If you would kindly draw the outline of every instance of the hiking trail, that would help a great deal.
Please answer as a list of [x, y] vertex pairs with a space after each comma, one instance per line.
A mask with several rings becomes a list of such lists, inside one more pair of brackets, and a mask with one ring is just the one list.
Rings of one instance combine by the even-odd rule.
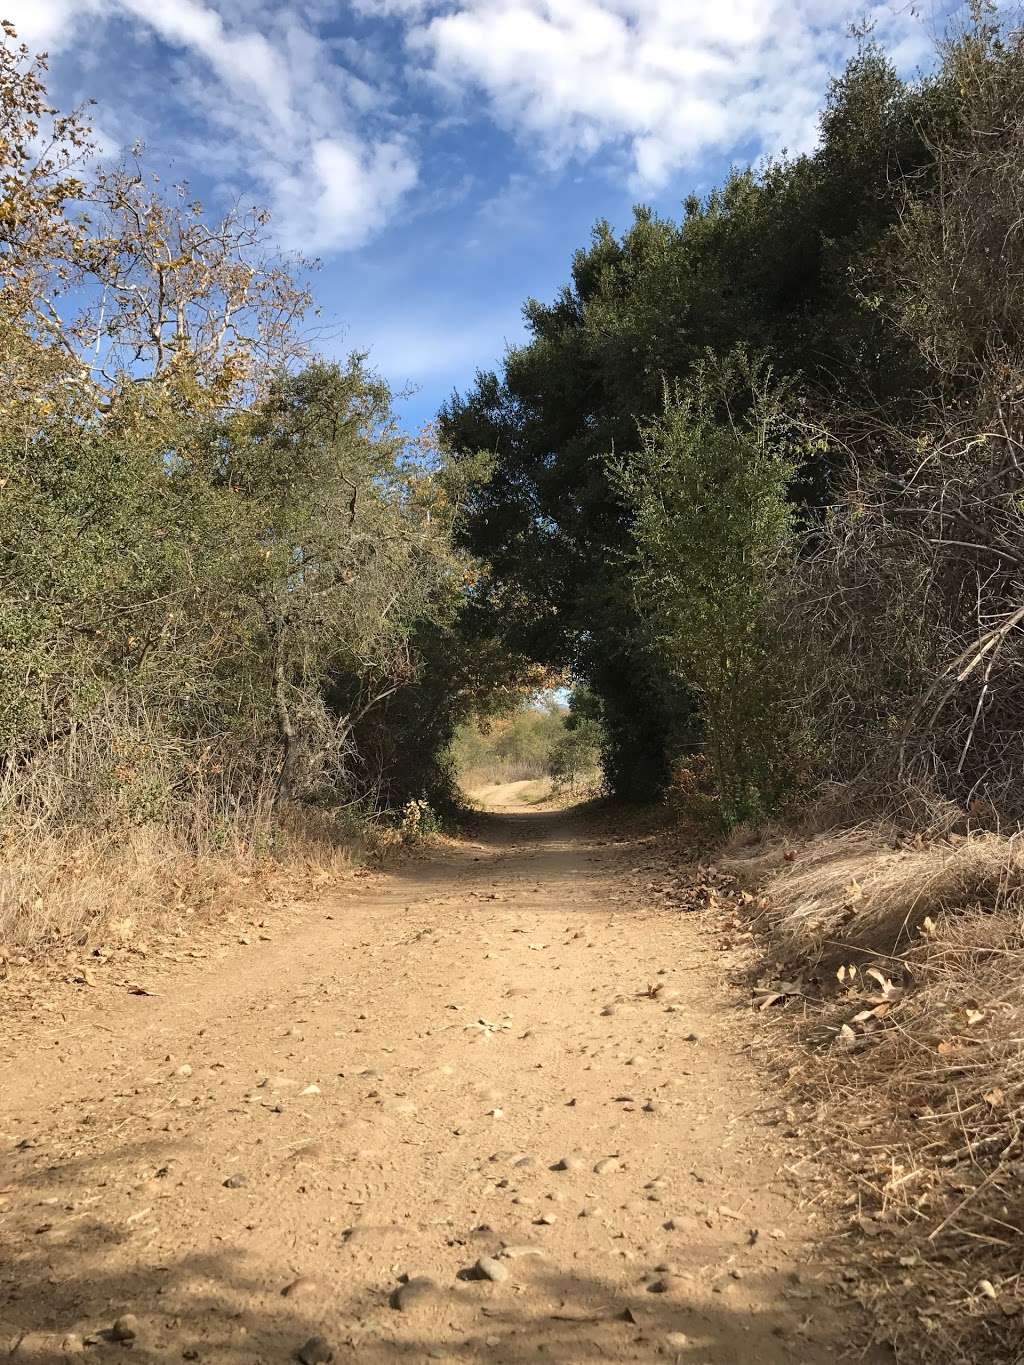
[[56, 1012], [38, 1011], [0, 1042], [0, 1352], [17, 1347], [14, 1360], [60, 1360], [66, 1350], [96, 1361], [286, 1362], [407, 1360], [592, 1362], [673, 1359], [692, 1365], [823, 1365], [841, 1354], [848, 1323], [833, 1298], [834, 1276], [815, 1262], [816, 1225], [801, 1202], [798, 1152], [769, 1121], [770, 1087], [746, 1052], [751, 1026], [708, 917], [644, 904], [635, 881], [649, 849], [571, 812], [522, 813], [509, 808], [482, 818], [480, 833], [418, 862], [346, 883], [324, 899], [267, 912], [249, 933], [208, 927], [209, 955], [135, 972], [146, 984], [116, 983], [98, 970], [93, 990], [69, 987]]

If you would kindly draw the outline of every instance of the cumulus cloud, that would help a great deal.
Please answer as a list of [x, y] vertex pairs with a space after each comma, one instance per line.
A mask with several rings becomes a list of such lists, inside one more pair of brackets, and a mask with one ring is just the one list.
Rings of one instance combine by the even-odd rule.
[[[110, 128], [147, 124], [158, 140], [173, 143], [228, 183], [268, 202], [284, 243], [316, 253], [359, 246], [393, 216], [418, 182], [420, 154], [412, 139], [428, 138], [422, 108], [405, 107], [403, 125], [391, 103], [402, 76], [393, 66], [395, 31], [404, 37], [406, 72], [422, 97], [447, 99], [449, 112], [488, 117], [533, 148], [548, 169], [596, 157], [628, 174], [635, 191], [657, 190], [710, 155], [739, 156], [811, 146], [825, 82], [849, 54], [845, 23], [867, 16], [905, 67], [926, 52], [930, 39], [904, 0], [346, 0], [63, 0], [0, 0], [27, 42], [78, 62], [78, 91], [100, 96], [99, 121]], [[116, 46], [127, 31], [137, 50], [156, 37], [173, 55], [160, 70], [118, 70]]]
[[[87, 44], [93, 52], [105, 43], [104, 24], [129, 23], [143, 39], [155, 36], [177, 54], [178, 68], [149, 72], [153, 94], [142, 113], [150, 123], [177, 98], [177, 114], [204, 120], [209, 154], [202, 156], [206, 169], [219, 168], [269, 202], [279, 238], [284, 246], [313, 254], [359, 247], [384, 224], [418, 178], [414, 153], [386, 116], [386, 100], [366, 79], [339, 62], [335, 48], [319, 36], [314, 26], [317, 0], [278, 5], [265, 0], [77, 0], [1, 0], [25, 43], [57, 53]], [[117, 87], [98, 91], [100, 118], [119, 101]], [[182, 134], [180, 140], [195, 154], [195, 140]]]
[[[675, 172], [711, 152], [728, 153], [751, 146], [759, 151], [802, 150], [812, 143], [824, 84], [846, 55], [845, 23], [864, 16], [864, 6], [846, 13], [834, 0], [390, 0], [391, 5], [405, 3], [412, 12], [407, 41], [416, 59], [454, 96], [473, 88], [483, 93], [498, 124], [532, 141], [555, 164], [605, 151], [626, 154], [637, 186], [662, 187]], [[867, 11], [882, 37], [901, 44], [901, 58], [908, 63], [927, 49], [927, 39], [906, 7], [878, 2]]]

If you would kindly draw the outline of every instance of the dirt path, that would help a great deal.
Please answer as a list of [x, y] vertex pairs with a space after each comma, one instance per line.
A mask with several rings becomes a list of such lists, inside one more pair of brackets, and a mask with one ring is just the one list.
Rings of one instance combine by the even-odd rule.
[[[783, 1138], [758, 1115], [765, 1088], [742, 1048], [748, 1024], [724, 978], [728, 966], [705, 916], [638, 907], [628, 873], [644, 855], [560, 814], [491, 816], [481, 840], [296, 913], [260, 939], [165, 973], [156, 996], [82, 990], [58, 1018], [0, 1049], [0, 1353], [26, 1331], [92, 1334], [87, 1360], [287, 1362], [309, 1337], [325, 1337], [337, 1360], [586, 1361], [674, 1359], [702, 1364], [834, 1361], [845, 1334], [818, 1271]], [[139, 1318], [131, 1356], [99, 1334], [125, 1311]], [[403, 1276], [431, 1278], [438, 1287], [396, 1309], [389, 1300]], [[56, 1338], [26, 1339], [14, 1359], [60, 1360]], [[481, 1257], [497, 1258], [497, 1282], [465, 1275]]]

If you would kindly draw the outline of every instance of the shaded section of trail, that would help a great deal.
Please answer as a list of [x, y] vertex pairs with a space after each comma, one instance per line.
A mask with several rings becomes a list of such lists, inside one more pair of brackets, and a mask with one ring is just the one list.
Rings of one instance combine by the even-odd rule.
[[[607, 837], [577, 816], [547, 813], [485, 816], [477, 839], [291, 915], [286, 932], [165, 975], [158, 996], [75, 999], [60, 1026], [41, 1027], [5, 1051], [0, 1070], [4, 1261], [0, 1270], [0, 1347], [27, 1331], [96, 1331], [127, 1310], [141, 1320], [132, 1360], [285, 1361], [312, 1334], [328, 1338], [337, 1360], [640, 1361], [664, 1357], [711, 1364], [832, 1361], [845, 1334], [813, 1258], [813, 1241], [781, 1138], [759, 1118], [763, 1084], [743, 1051], [743, 1023], [723, 979], [728, 965], [705, 918], [638, 905], [627, 874], [645, 852]], [[438, 1288], [406, 1313], [388, 1302], [403, 1275], [432, 1277]], [[500, 1259], [509, 1277], [495, 1283], [468, 1275], [478, 1258], [513, 1247], [536, 1253]], [[124, 1360], [123, 1347], [98, 1342], [86, 1348], [93, 1359]]]

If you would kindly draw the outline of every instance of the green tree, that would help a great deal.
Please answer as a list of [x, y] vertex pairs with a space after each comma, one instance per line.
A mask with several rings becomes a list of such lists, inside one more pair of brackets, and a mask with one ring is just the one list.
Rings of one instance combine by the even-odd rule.
[[770, 368], [739, 351], [718, 363], [712, 358], [696, 369], [687, 386], [666, 389], [663, 416], [643, 427], [639, 451], [614, 466], [613, 477], [630, 510], [636, 545], [636, 587], [672, 678], [698, 698], [706, 749], [713, 761], [724, 819], [730, 823], [764, 814], [774, 807], [789, 776], [777, 639], [771, 613], [791, 537], [793, 514], [788, 494], [802, 448], [787, 412], [788, 390], [773, 383]]

